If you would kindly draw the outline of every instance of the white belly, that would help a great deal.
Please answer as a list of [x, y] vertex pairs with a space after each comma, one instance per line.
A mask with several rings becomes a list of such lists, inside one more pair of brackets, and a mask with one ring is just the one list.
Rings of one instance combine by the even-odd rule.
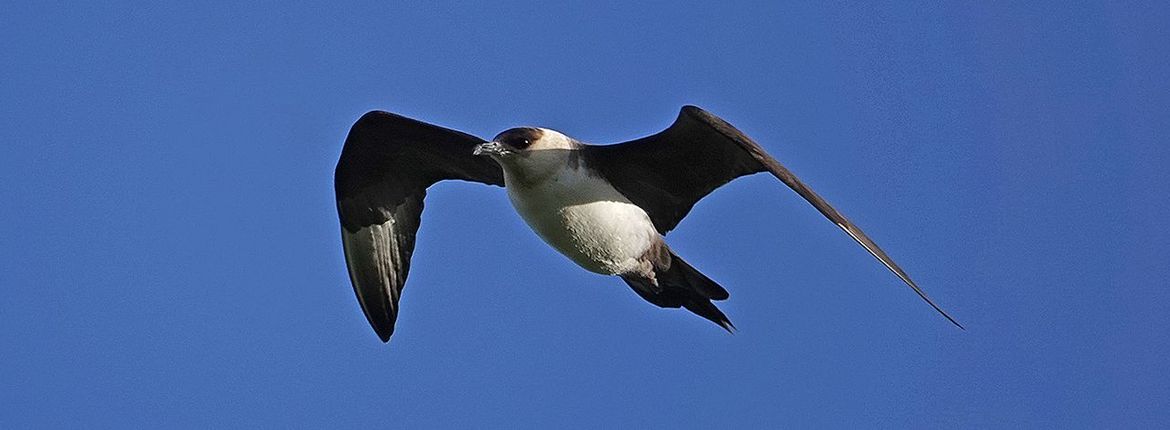
[[566, 169], [562, 174], [531, 186], [507, 185], [507, 192], [513, 205], [524, 220], [544, 241], [582, 267], [596, 273], [612, 275], [635, 271], [639, 266], [638, 260], [659, 235], [644, 210], [633, 204], [605, 181], [574, 169]]

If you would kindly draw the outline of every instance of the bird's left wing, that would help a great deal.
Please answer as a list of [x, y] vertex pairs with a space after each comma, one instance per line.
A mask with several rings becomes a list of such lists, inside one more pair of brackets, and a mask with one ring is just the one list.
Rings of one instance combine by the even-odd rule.
[[473, 156], [474, 147], [484, 141], [472, 135], [380, 111], [364, 114], [353, 126], [347, 138], [335, 171], [335, 189], [345, 255], [351, 282], [365, 316], [384, 343], [390, 339], [398, 313], [398, 301], [406, 280], [427, 187], [441, 180], [456, 179], [503, 186], [503, 175], [499, 165], [489, 158]]
[[932, 301], [900, 267], [867, 235], [748, 137], [724, 120], [695, 106], [685, 106], [673, 124], [660, 133], [620, 144], [584, 147], [583, 155], [590, 167], [601, 172], [610, 183], [634, 203], [646, 210], [661, 235], [675, 228], [697, 202], [715, 189], [741, 176], [762, 172], [769, 172], [793, 190], [861, 245], [937, 311], [958, 327], [963, 327]]

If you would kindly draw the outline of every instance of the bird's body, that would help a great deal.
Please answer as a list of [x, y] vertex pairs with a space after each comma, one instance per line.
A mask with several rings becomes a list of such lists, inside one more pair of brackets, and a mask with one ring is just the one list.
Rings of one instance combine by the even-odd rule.
[[[522, 218], [545, 242], [583, 268], [592, 272], [607, 275], [618, 275], [640, 271], [642, 264], [639, 260], [653, 244], [661, 239], [645, 211], [630, 201], [603, 178], [587, 168], [581, 161], [580, 144], [564, 137], [564, 144], [532, 155], [522, 162], [502, 161], [508, 199]], [[543, 130], [546, 139], [552, 139], [553, 130]]]
[[507, 193], [513, 206], [530, 227], [548, 244], [586, 270], [605, 275], [619, 275], [637, 270], [640, 264], [638, 260], [659, 237], [646, 212], [632, 203], [609, 184], [581, 168], [567, 167], [553, 177], [528, 185], [507, 186]]
[[646, 301], [663, 308], [684, 308], [730, 331], [733, 324], [713, 302], [728, 299], [729, 292], [674, 253], [664, 242], [664, 236], [684, 218], [696, 202], [715, 189], [740, 176], [767, 171], [797, 193], [862, 246], [952, 323], [959, 325], [928, 298], [899, 266], [872, 240], [742, 132], [704, 110], [687, 105], [672, 125], [660, 133], [620, 144], [591, 146], [549, 129], [526, 127], [509, 129], [487, 142], [470, 135], [383, 112], [366, 113], [352, 128], [334, 175], [345, 256], [353, 286], [367, 319], [384, 342], [394, 331], [400, 296], [406, 281], [427, 187], [444, 179], [459, 179], [504, 186], [515, 210], [545, 242], [587, 271], [619, 277]]

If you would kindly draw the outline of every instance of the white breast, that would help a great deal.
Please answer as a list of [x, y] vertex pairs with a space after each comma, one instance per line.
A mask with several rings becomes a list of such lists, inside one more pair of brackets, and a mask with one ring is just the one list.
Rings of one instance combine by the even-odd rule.
[[582, 169], [566, 167], [558, 173], [535, 184], [525, 185], [508, 179], [507, 168], [505, 174], [508, 194], [513, 205], [525, 221], [544, 241], [582, 267], [592, 272], [610, 275], [632, 272], [640, 265], [637, 261], [659, 235], [645, 211], [628, 200], [607, 182]]

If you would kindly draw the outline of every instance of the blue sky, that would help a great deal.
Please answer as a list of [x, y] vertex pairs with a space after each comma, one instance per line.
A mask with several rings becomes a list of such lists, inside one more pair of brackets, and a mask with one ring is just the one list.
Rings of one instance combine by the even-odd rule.
[[[1170, 420], [1170, 338], [1166, 216], [1169, 199], [1167, 6], [1065, 2], [850, 5], [695, 4], [427, 2], [423, 4], [270, 2], [256, 5], [28, 4], [8, 4], [0, 18], [0, 268], [0, 427], [387, 427], [392, 428], [807, 427], [1155, 427]], [[431, 188], [395, 338], [384, 346], [367, 325], [347, 282], [333, 200], [332, 171], [348, 126], [365, 111], [380, 108], [487, 137], [515, 125], [543, 125], [598, 144], [654, 133], [669, 124], [683, 104], [701, 105], [746, 131], [872, 236], [969, 330], [956, 330], [793, 192], [764, 176], [740, 179], [703, 200], [667, 241], [683, 256], [732, 292], [721, 306], [740, 329], [734, 336], [684, 311], [658, 309], [642, 301], [618, 280], [586, 273], [541, 243], [512, 211], [502, 189], [447, 182]]]

